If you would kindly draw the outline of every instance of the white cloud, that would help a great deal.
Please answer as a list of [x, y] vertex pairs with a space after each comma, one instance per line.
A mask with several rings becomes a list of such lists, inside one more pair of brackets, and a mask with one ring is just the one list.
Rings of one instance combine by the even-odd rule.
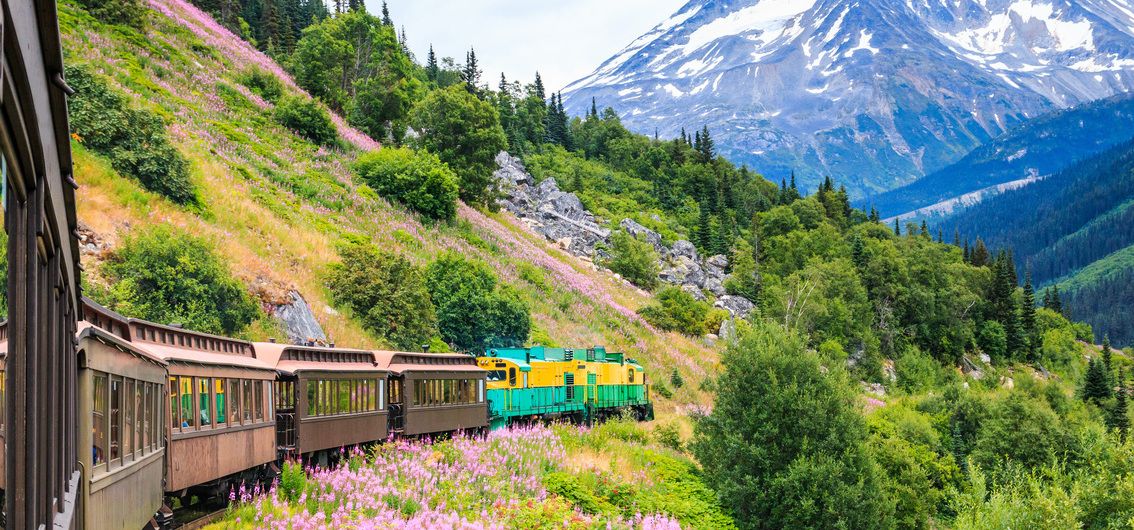
[[[469, 47], [475, 48], [485, 81], [494, 87], [502, 71], [508, 78], [530, 83], [537, 68], [549, 90], [556, 90], [591, 72], [602, 62], [679, 9], [686, 0], [388, 0], [389, 10], [396, 26], [405, 28], [411, 49], [422, 63], [431, 43], [439, 57], [452, 56], [461, 64]], [[366, 0], [370, 13], [380, 14], [381, 0]]]

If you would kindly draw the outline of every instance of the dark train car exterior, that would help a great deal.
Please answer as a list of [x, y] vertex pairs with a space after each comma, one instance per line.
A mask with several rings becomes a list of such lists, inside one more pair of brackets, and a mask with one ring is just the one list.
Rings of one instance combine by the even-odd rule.
[[55, 2], [47, 0], [6, 0], [0, 3], [0, 64], [0, 184], [3, 188], [5, 227], [8, 234], [7, 313], [10, 317], [5, 372], [4, 495], [6, 528], [75, 528], [81, 507], [77, 506], [80, 478], [77, 441], [75, 336], [80, 312], [79, 259], [74, 194], [66, 97], [71, 91], [63, 77], [63, 62]]
[[386, 385], [387, 371], [375, 366], [373, 354], [369, 351], [285, 345], [273, 343], [256, 343], [255, 348], [258, 358], [276, 369], [278, 374], [275, 384], [275, 411], [277, 448], [281, 456], [287, 458], [383, 440], [387, 438]]
[[388, 396], [391, 433], [408, 436], [417, 436], [465, 431], [483, 431], [488, 425], [488, 411], [485, 396], [486, 372], [478, 367], [475, 358], [461, 354], [441, 354], [377, 351], [375, 356], [378, 366], [389, 371]]
[[[86, 472], [82, 495], [83, 519], [86, 528], [140, 528], [150, 521], [163, 504], [162, 486], [165, 463], [165, 406], [166, 362], [133, 346], [126, 338], [84, 321], [80, 323], [78, 339], [79, 372], [78, 379], [79, 437], [80, 461]], [[95, 312], [91, 309], [85, 309], [88, 315]]]
[[138, 320], [132, 318], [129, 322], [133, 345], [168, 363], [165, 405], [168, 438], [165, 491], [175, 496], [183, 496], [193, 492], [216, 495], [226, 494], [229, 483], [265, 477], [276, 458], [275, 429], [271, 392], [276, 373], [273, 367], [257, 359], [251, 343]]

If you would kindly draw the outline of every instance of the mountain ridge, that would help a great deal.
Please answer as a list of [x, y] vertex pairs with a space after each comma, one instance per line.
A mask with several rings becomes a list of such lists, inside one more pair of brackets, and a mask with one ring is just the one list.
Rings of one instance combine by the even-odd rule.
[[795, 169], [802, 184], [810, 189], [829, 174], [859, 197], [894, 188], [953, 163], [974, 148], [1026, 120], [1052, 110], [1134, 89], [1134, 13], [1112, 0], [1005, 0], [920, 3], [870, 0], [851, 5], [830, 0], [749, 0], [738, 2], [699, 0], [690, 3], [564, 91], [564, 104], [571, 113], [583, 114], [593, 100], [618, 110], [628, 126], [642, 133], [676, 137], [683, 127], [694, 130], [708, 124], [722, 153], [737, 163], [749, 164], [776, 180]]

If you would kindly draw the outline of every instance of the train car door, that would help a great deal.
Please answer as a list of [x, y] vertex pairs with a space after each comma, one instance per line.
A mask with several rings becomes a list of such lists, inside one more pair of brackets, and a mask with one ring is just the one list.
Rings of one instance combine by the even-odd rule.
[[404, 376], [389, 375], [387, 390], [388, 416], [388, 430], [391, 435], [403, 432], [404, 428], [405, 402], [404, 404]]
[[278, 378], [274, 383], [277, 450], [282, 458], [292, 458], [298, 456], [296, 452], [297, 444], [296, 419], [297, 408], [296, 394], [297, 378]]

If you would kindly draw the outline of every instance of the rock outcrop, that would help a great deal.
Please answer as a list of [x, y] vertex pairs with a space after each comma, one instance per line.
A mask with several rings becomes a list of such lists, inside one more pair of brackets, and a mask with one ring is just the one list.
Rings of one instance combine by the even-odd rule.
[[548, 178], [536, 185], [533, 178], [528, 174], [521, 161], [502, 151], [496, 158], [499, 168], [494, 175], [505, 196], [498, 204], [527, 223], [535, 231], [555, 242], [572, 254], [580, 257], [593, 258], [597, 244], [608, 242], [611, 231], [599, 225], [593, 214], [587, 211], [575, 194], [560, 190], [554, 178]]
[[299, 292], [293, 290], [288, 293], [291, 299], [290, 303], [274, 306], [273, 311], [274, 316], [281, 322], [286, 333], [288, 342], [294, 344], [327, 344], [327, 338], [309, 305]]
[[[504, 196], [497, 202], [506, 210], [516, 215], [536, 232], [557, 243], [571, 254], [592, 260], [603, 255], [602, 245], [609, 243], [611, 231], [591, 213], [587, 211], [575, 194], [560, 190], [555, 178], [547, 178], [537, 184], [520, 160], [502, 151], [496, 159], [499, 168], [493, 175]], [[700, 256], [695, 245], [688, 240], [679, 240], [667, 247], [659, 233], [627, 217], [619, 222], [620, 229], [652, 246], [659, 257], [659, 281], [679, 287], [701, 302], [715, 297], [715, 307], [727, 310], [733, 318], [747, 318], [754, 309], [754, 303], [742, 297], [728, 295], [724, 285], [729, 259], [723, 255], [716, 255], [705, 258]]]

